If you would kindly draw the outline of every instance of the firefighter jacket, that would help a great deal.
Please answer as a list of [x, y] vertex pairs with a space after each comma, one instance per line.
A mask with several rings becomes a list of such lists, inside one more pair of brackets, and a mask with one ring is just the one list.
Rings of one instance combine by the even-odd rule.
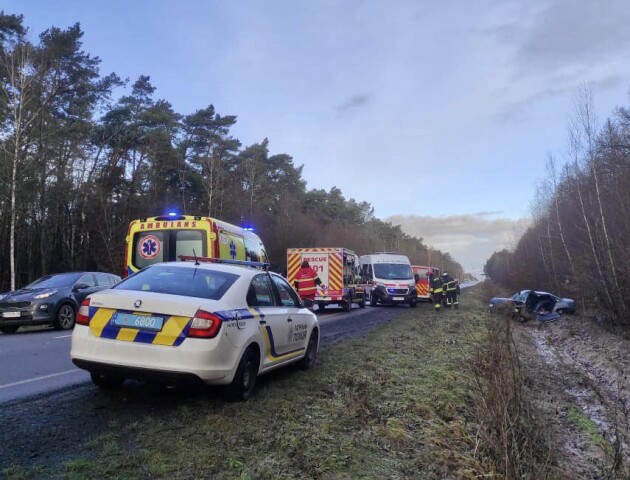
[[443, 291], [443, 284], [442, 279], [438, 276], [432, 276], [430, 281], [430, 285], [431, 293], [442, 293]]
[[301, 298], [314, 298], [316, 291], [316, 285], [321, 283], [315, 271], [310, 266], [305, 268], [301, 268], [295, 277], [294, 284]]
[[443, 282], [444, 290], [448, 292], [457, 290], [457, 282], [450, 276], [444, 278]]

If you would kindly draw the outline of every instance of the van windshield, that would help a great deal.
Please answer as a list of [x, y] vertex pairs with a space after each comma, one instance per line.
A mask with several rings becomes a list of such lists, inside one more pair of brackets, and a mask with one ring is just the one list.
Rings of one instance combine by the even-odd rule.
[[397, 264], [376, 263], [374, 266], [374, 276], [377, 278], [395, 280], [405, 280], [412, 279], [413, 277], [411, 266], [406, 264]]

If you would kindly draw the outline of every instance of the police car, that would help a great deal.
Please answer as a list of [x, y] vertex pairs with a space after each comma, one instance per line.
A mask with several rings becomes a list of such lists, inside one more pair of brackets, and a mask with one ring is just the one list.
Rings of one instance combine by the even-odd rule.
[[75, 365], [90, 372], [92, 381], [101, 388], [118, 387], [126, 378], [172, 382], [190, 380], [226, 385], [233, 398], [246, 400], [253, 394], [257, 375], [294, 362], [306, 369], [314, 366], [319, 346], [319, 326], [316, 316], [304, 306], [293, 289], [283, 277], [262, 269], [266, 264], [202, 258], [181, 257], [183, 261], [158, 264], [145, 268], [110, 289], [91, 295], [80, 305], [72, 338], [71, 358]]

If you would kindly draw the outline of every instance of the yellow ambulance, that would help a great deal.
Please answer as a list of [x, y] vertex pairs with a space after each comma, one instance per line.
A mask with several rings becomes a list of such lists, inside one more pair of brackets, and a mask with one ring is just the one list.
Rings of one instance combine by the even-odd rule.
[[249, 228], [239, 227], [210, 217], [182, 215], [172, 212], [165, 215], [134, 220], [130, 224], [126, 238], [125, 269], [123, 275], [125, 277], [155, 263], [180, 260], [179, 255], [229, 259], [259, 262], [267, 262], [267, 255], [261, 239]]

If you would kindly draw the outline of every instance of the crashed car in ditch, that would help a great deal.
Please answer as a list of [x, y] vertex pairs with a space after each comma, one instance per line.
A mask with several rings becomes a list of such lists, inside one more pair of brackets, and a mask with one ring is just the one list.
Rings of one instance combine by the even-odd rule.
[[541, 321], [550, 321], [558, 318], [563, 314], [571, 314], [575, 313], [575, 300], [567, 298], [562, 298], [548, 292], [528, 290], [521, 290], [509, 298], [497, 297], [491, 298], [489, 302], [489, 311], [494, 312], [501, 311], [510, 314], [512, 318], [523, 321], [536, 317]]

